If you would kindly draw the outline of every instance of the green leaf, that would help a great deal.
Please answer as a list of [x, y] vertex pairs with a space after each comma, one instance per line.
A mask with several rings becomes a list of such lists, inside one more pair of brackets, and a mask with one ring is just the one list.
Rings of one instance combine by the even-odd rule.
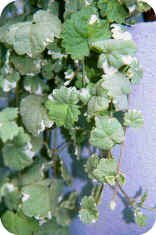
[[67, 167], [65, 164], [65, 163], [62, 159], [61, 162], [61, 175], [64, 180], [66, 183], [67, 184], [71, 185], [72, 183], [72, 176], [71, 176]]
[[133, 85], [134, 84], [138, 84], [140, 80], [143, 76], [143, 70], [140, 65], [140, 64], [137, 59], [134, 59], [132, 63], [130, 64], [129, 68], [126, 73], [127, 75], [130, 79]]
[[65, 10], [64, 17], [65, 19], [69, 17], [70, 17], [70, 15], [78, 11], [82, 8], [88, 5], [86, 4], [88, 3], [89, 6], [93, 1], [94, 0], [89, 0], [86, 2], [85, 0], [69, 0], [65, 2]]
[[22, 185], [27, 185], [35, 183], [35, 182], [43, 180], [44, 176], [43, 167], [43, 163], [42, 161], [40, 162], [41, 161], [37, 162], [39, 161], [36, 162], [31, 166], [23, 171], [21, 175], [21, 179]]
[[[97, 94], [101, 96], [104, 92], [104, 95], [107, 91], [107, 95], [112, 98], [115, 98], [124, 94], [126, 95], [130, 93], [131, 91], [131, 86], [130, 82], [127, 77], [125, 77], [122, 73], [118, 72], [111, 75], [103, 75], [103, 79], [102, 79], [98, 82], [96, 86], [97, 88]], [[100, 89], [101, 87], [101, 91]]]
[[18, 133], [20, 129], [17, 125], [15, 121], [15, 119], [17, 119], [18, 114], [18, 110], [15, 108], [7, 108], [3, 109], [0, 113], [0, 137], [4, 143], [9, 140], [11, 140], [16, 136], [17, 136]]
[[119, 72], [115, 73], [111, 74], [113, 75], [103, 75], [103, 77], [96, 85], [97, 95], [101, 96], [105, 96], [107, 95], [113, 102], [117, 111], [126, 109], [128, 105], [127, 95], [130, 94], [131, 90], [131, 84], [128, 78], [121, 73]]
[[98, 116], [100, 117], [95, 117], [95, 128], [92, 129], [91, 133], [90, 142], [93, 146], [106, 150], [110, 150], [114, 145], [122, 143], [124, 140], [124, 132], [122, 127], [118, 120], [116, 118], [112, 118], [105, 116]]
[[116, 160], [112, 159], [101, 159], [98, 164], [96, 169], [93, 172], [93, 173], [96, 178], [97, 179], [103, 183], [107, 183], [105, 182], [112, 184], [110, 185], [114, 185], [115, 179], [115, 178], [117, 175], [117, 164]]
[[60, 205], [61, 208], [64, 208], [70, 210], [74, 210], [76, 205], [76, 202], [78, 197], [78, 193], [76, 192], [71, 192], [68, 197], [68, 198], [63, 200]]
[[[23, 197], [22, 200], [22, 209], [25, 215], [26, 215], [29, 217], [33, 217], [44, 218], [50, 216], [47, 214], [51, 214], [51, 210], [50, 195], [50, 191], [48, 185], [43, 181], [42, 183], [38, 182], [28, 186], [25, 186], [22, 190]], [[43, 206], [40, 205], [45, 205]]]
[[144, 123], [144, 119], [142, 113], [140, 111], [134, 110], [129, 110], [127, 111], [129, 112], [125, 113], [124, 120], [124, 124], [125, 126], [129, 126], [134, 128], [138, 128], [142, 127]]
[[[49, 181], [44, 180], [44, 181], [37, 182], [27, 186], [23, 187], [22, 192], [23, 196], [22, 201], [23, 201], [22, 205], [22, 209], [25, 215], [29, 217], [37, 217], [38, 219], [47, 218], [51, 218], [56, 208], [58, 203], [58, 199], [62, 189], [62, 182], [58, 180]], [[45, 206], [40, 206], [43, 205]]]
[[82, 222], [86, 224], [96, 223], [95, 222], [97, 221], [99, 214], [97, 210], [96, 202], [95, 201], [93, 197], [91, 196], [88, 197], [86, 196], [82, 199], [81, 204], [81, 208], [79, 212], [79, 216]]
[[108, 69], [110, 67], [112, 67], [118, 69], [122, 67], [124, 65], [129, 64], [129, 59], [131, 62], [132, 58], [131, 56], [135, 54], [136, 50], [136, 46], [134, 42], [131, 40], [123, 40], [109, 39], [107, 40], [98, 40], [92, 43], [91, 45], [94, 50], [98, 50], [97, 51], [102, 53], [99, 58], [98, 65], [98, 67], [103, 69], [106, 74]]
[[48, 222], [47, 223], [42, 225], [40, 228], [40, 230], [36, 233], [34, 234], [37, 235], [70, 235], [68, 227], [61, 226], [57, 224], [54, 220], [52, 220]]
[[32, 219], [28, 218], [21, 214], [17, 214], [10, 211], [7, 211], [2, 217], [2, 222], [3, 224], [9, 232], [14, 233], [16, 235], [31, 235], [38, 230], [38, 224]]
[[43, 102], [43, 98], [40, 96], [34, 95], [30, 95], [22, 99], [20, 106], [20, 115], [21, 113], [23, 123], [26, 128], [33, 136], [37, 136], [43, 131], [47, 128], [50, 128], [53, 124], [53, 122], [49, 120], [48, 116], [44, 107], [42, 104]]
[[18, 207], [20, 203], [21, 195], [21, 194], [18, 188], [16, 186], [13, 191], [9, 191], [8, 189], [8, 193], [7, 191], [4, 198], [4, 202], [6, 206], [9, 210], [17, 210]]
[[141, 197], [139, 205], [140, 204], [142, 206], [143, 206], [148, 197], [148, 192], [146, 190]]
[[128, 102], [128, 98], [127, 95], [122, 95], [114, 97], [113, 103], [115, 107], [116, 111], [124, 111], [128, 109], [128, 104], [129, 106]]
[[10, 71], [9, 73], [7, 72], [8, 73], [4, 72], [4, 73], [1, 71], [2, 72], [0, 76], [0, 87], [2, 88], [3, 92], [9, 92], [14, 89], [16, 88], [17, 83], [20, 79], [19, 73], [18, 72]]
[[21, 195], [20, 191], [19, 190], [14, 184], [9, 182], [5, 182], [5, 183], [1, 185], [0, 190], [0, 197], [3, 198], [5, 205], [8, 209], [13, 210], [17, 210], [18, 207], [20, 203]]
[[[97, 40], [97, 41], [92, 43], [91, 46], [99, 52], [106, 54], [110, 54], [111, 53], [115, 56], [114, 54], [118, 53], [122, 55], [134, 55], [136, 52], [136, 44], [131, 40], [124, 40], [109, 39], [105, 40]], [[110, 60], [111, 62], [111, 59]]]
[[1, 43], [6, 43], [13, 47], [16, 53], [20, 55], [22, 55], [26, 54], [29, 56], [34, 57], [38, 55], [43, 52], [46, 47], [49, 43], [54, 41], [54, 37], [59, 37], [61, 32], [61, 24], [57, 16], [53, 15], [49, 11], [39, 10], [33, 15], [33, 19], [34, 20], [25, 22], [13, 24], [13, 25], [2, 26], [0, 29], [0, 33], [3, 33], [3, 35], [0, 39]]
[[18, 134], [14, 139], [12, 142], [5, 144], [5, 145], [2, 150], [4, 163], [5, 165], [14, 170], [21, 170], [32, 164], [33, 160], [33, 156], [36, 154], [32, 151], [32, 147], [29, 136], [28, 135], [24, 133], [23, 129], [21, 128]]
[[34, 75], [39, 73], [41, 69], [41, 60], [40, 58], [36, 59], [33, 59], [27, 56], [22, 56], [16, 55], [15, 53], [13, 54], [12, 55], [10, 60], [12, 64], [13, 64], [15, 69], [22, 75]]
[[57, 223], [62, 226], [68, 226], [71, 222], [71, 217], [70, 210], [63, 208], [59, 207], [55, 209], [57, 210], [55, 212], [56, 221]]
[[84, 57], [89, 55], [89, 43], [99, 39], [105, 39], [110, 37], [109, 25], [104, 21], [98, 18], [98, 14], [96, 8], [88, 6], [83, 8], [79, 11], [73, 14], [72, 14], [71, 18], [65, 21], [64, 25], [64, 29], [62, 37], [63, 37], [63, 45], [65, 48], [67, 53], [71, 55], [73, 59], [83, 59]]
[[126, 18], [130, 15], [129, 14], [126, 8], [125, 8], [123, 4], [116, 0], [99, 0], [98, 2], [98, 6], [100, 10], [100, 12], [103, 18], [104, 17], [108, 17], [106, 18], [110, 21], [108, 22], [114, 22], [121, 23], [119, 24], [125, 23]]
[[[88, 39], [89, 45], [92, 45], [92, 43], [97, 41], [100, 40], [104, 40], [105, 38], [105, 40], [111, 37], [111, 35], [108, 21], [104, 20], [97, 20], [96, 22], [91, 24], [91, 22], [88, 26]], [[94, 21], [94, 15], [92, 15], [89, 22], [93, 21], [91, 20], [93, 19]]]
[[148, 219], [146, 215], [144, 215], [141, 211], [136, 209], [134, 213], [136, 223], [141, 227], [145, 227], [147, 224], [147, 219]]
[[35, 76], [36, 77], [29, 76], [25, 77], [24, 82], [24, 89], [28, 92], [32, 94], [41, 95], [43, 95], [43, 93], [48, 91], [48, 87], [45, 83], [43, 79], [42, 81], [40, 78], [41, 77]]
[[48, 113], [51, 120], [55, 122], [57, 126], [64, 126], [67, 128], [71, 128], [78, 119], [78, 117], [80, 113], [79, 108], [77, 104], [79, 100], [79, 98], [78, 91], [73, 87], [68, 88], [64, 87], [59, 88], [61, 89], [57, 89], [53, 90], [53, 92], [51, 96], [49, 96], [49, 100], [45, 103], [47, 110], [48, 108]]
[[90, 116], [94, 116], [98, 114], [99, 113], [103, 112], [107, 110], [109, 106], [109, 101], [110, 103], [109, 99], [108, 99], [104, 97], [96, 96], [91, 96], [93, 97], [89, 100], [88, 107], [88, 113]]
[[51, 205], [51, 210], [52, 214], [54, 214], [59, 202], [59, 200], [62, 196], [63, 185], [63, 181], [58, 179], [53, 179], [50, 190], [51, 190], [51, 195], [50, 199]]
[[89, 50], [87, 34], [87, 28], [89, 19], [91, 15], [96, 13], [96, 10], [97, 9], [88, 7], [89, 8], [84, 8], [79, 12], [74, 13], [69, 20], [66, 20], [64, 24], [63, 39], [63, 45], [65, 48], [67, 53], [71, 55], [73, 59], [81, 59], [85, 56], [88, 56], [89, 54]]
[[86, 164], [85, 166], [85, 170], [87, 173], [89, 178], [91, 179], [95, 179], [94, 171], [97, 167], [99, 163], [99, 158], [96, 154], [92, 154], [88, 159]]

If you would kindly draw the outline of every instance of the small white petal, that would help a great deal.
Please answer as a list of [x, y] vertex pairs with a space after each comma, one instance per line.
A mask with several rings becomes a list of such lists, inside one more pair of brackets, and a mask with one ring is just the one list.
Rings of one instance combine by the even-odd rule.
[[91, 25], [97, 22], [98, 20], [98, 18], [96, 14], [92, 14], [94, 15], [91, 15], [89, 22], [90, 26]]
[[30, 195], [25, 193], [23, 193], [22, 198], [22, 202], [24, 202], [30, 199]]

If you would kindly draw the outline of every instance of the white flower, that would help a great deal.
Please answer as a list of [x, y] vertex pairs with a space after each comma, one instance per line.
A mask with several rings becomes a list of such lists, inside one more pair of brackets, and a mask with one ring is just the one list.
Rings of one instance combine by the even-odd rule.
[[36, 152], [32, 151], [32, 144], [29, 142], [25, 147], [24, 153], [31, 159], [34, 157], [35, 153]]
[[25, 193], [23, 193], [22, 196], [22, 202], [24, 202], [30, 199], [30, 195]]
[[121, 26], [117, 24], [112, 24], [111, 26], [112, 30], [111, 28], [112, 36], [113, 38], [119, 40], [132, 40], [132, 38], [131, 34], [127, 31]]
[[16, 82], [11, 82], [5, 79], [4, 78], [3, 89], [4, 92], [8, 92], [13, 89], [16, 88]]
[[122, 56], [122, 61], [123, 61], [125, 65], [129, 65], [134, 61], [134, 57], [133, 57], [129, 55], [124, 55], [126, 56]]
[[98, 20], [98, 18], [96, 14], [92, 14], [94, 15], [91, 15], [89, 22], [90, 26], [91, 25], [97, 22]]
[[31, 86], [30, 85], [26, 85], [25, 87], [24, 85], [25, 90], [31, 93], [32, 91]]
[[8, 191], [9, 192], [13, 192], [15, 190], [15, 186], [14, 185], [10, 183], [6, 183], [4, 186], [4, 189], [5, 187]]
[[47, 217], [50, 221], [52, 219], [52, 215], [51, 211], [48, 211], [48, 216]]
[[107, 61], [104, 61], [102, 65], [102, 68], [105, 74], [109, 74], [109, 75], [113, 74], [117, 72], [117, 69], [113, 67], [108, 65]]
[[36, 95], [42, 95], [42, 88], [39, 84], [38, 87], [36, 91], [35, 92]]
[[111, 210], [115, 210], [116, 208], [116, 203], [113, 199], [110, 203], [110, 208]]
[[73, 79], [75, 75], [74, 71], [70, 70], [72, 71], [67, 71], [63, 74], [65, 74], [65, 78], [69, 80], [72, 80]]
[[85, 0], [85, 5], [87, 6], [91, 4], [88, 0]]
[[133, 13], [135, 11], [136, 7], [135, 3], [134, 5], [128, 7], [130, 13]]

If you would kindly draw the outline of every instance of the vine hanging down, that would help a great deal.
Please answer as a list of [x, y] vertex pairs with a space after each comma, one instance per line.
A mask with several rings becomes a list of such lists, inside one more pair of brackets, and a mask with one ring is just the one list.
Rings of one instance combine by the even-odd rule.
[[[137, 199], [129, 197], [123, 188], [127, 178], [121, 168], [121, 161], [124, 156], [125, 142], [125, 134], [128, 127], [136, 128], [142, 126], [144, 122], [143, 117], [140, 111], [128, 109], [129, 97], [134, 85], [140, 81], [143, 72], [135, 55], [136, 51], [136, 46], [128, 29], [134, 21], [133, 17], [149, 8], [146, 4], [132, 0], [78, 0], [58, 1], [46, 0], [22, 1], [20, 12], [14, 4], [7, 6], [0, 20], [0, 92], [5, 102], [0, 112], [0, 144], [1, 148], [0, 173], [0, 213], [3, 224], [8, 230], [16, 235], [69, 235], [69, 226], [73, 218], [78, 215], [83, 223], [96, 223], [99, 215], [97, 206], [100, 202], [102, 193], [106, 185], [113, 187], [114, 191], [110, 205], [110, 209], [115, 209], [117, 192], [122, 193], [128, 205], [131, 209], [137, 224], [144, 226], [147, 218], [142, 211], [147, 196], [146, 192]], [[86, 188], [77, 193], [73, 183], [78, 176], [91, 187], [87, 190]], [[113, 155], [111, 149], [117, 145], [121, 145], [121, 151], [119, 159]]]

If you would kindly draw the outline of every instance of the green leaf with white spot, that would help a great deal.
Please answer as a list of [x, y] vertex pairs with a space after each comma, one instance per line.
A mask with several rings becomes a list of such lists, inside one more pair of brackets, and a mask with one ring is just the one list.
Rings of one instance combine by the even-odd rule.
[[6, 141], [11, 140], [17, 135], [20, 129], [17, 125], [15, 120], [17, 119], [18, 115], [18, 110], [15, 108], [4, 108], [0, 113], [0, 136], [1, 140], [5, 143]]
[[125, 23], [126, 18], [130, 17], [129, 16], [129, 12], [128, 11], [122, 3], [122, 2], [115, 0], [99, 0], [98, 2], [98, 6], [100, 10], [102, 17], [108, 17], [106, 18], [110, 21], [108, 22], [114, 22], [121, 23], [119, 24]]
[[132, 84], [138, 84], [143, 76], [143, 70], [140, 65], [139, 61], [136, 59], [135, 58], [129, 66], [129, 68], [126, 73], [126, 74], [129, 78], [131, 80]]
[[98, 116], [100, 117], [95, 117], [95, 128], [92, 129], [90, 138], [90, 142], [92, 145], [101, 149], [108, 150], [110, 150], [114, 145], [122, 143], [124, 140], [124, 132], [123, 128], [119, 122], [116, 118], [111, 118], [107, 116]]
[[44, 179], [44, 171], [43, 167], [44, 163], [41, 161], [36, 161], [38, 162], [34, 162], [34, 164], [24, 170], [21, 175], [21, 179], [22, 185], [26, 185], [33, 184], [35, 182], [40, 181]]
[[103, 69], [106, 74], [107, 72], [107, 67], [109, 68], [114, 67], [112, 68], [118, 69], [125, 65], [130, 63], [132, 59], [132, 57], [135, 53], [136, 51], [136, 47], [135, 43], [131, 40], [121, 40], [110, 39], [106, 40], [98, 40], [92, 43], [91, 45], [94, 50], [98, 50], [96, 51], [103, 53], [99, 56], [98, 67]]
[[14, 54], [11, 55], [11, 59], [10, 60], [12, 64], [13, 64], [15, 69], [22, 75], [34, 75], [39, 73], [41, 69], [41, 59], [39, 58], [34, 59], [27, 56], [20, 56], [14, 53]]
[[140, 211], [141, 210], [136, 209], [134, 213], [135, 218], [135, 222], [141, 227], [145, 227], [147, 224], [147, 220], [148, 220], [147, 216]]
[[[23, 187], [22, 190], [22, 196], [23, 194], [22, 203], [22, 210], [25, 215], [29, 217], [34, 217], [43, 218], [47, 217], [48, 219], [48, 215], [49, 211], [51, 213], [50, 193], [50, 190], [46, 182], [42, 181], [42, 183], [38, 182], [28, 186]], [[45, 206], [40, 206], [43, 205]]]
[[114, 185], [115, 181], [115, 177], [117, 176], [117, 164], [116, 160], [112, 159], [101, 159], [98, 164], [96, 169], [93, 172], [93, 173], [98, 180], [103, 183], [107, 183], [105, 182], [112, 184], [110, 185]]
[[33, 156], [36, 154], [32, 151], [32, 147], [29, 136], [28, 135], [24, 133], [23, 129], [21, 128], [17, 136], [18, 137], [15, 137], [13, 141], [6, 144], [5, 145], [2, 150], [4, 163], [5, 165], [6, 166], [14, 170], [16, 170], [18, 171], [23, 169], [29, 166], [33, 163]]
[[53, 123], [48, 117], [46, 110], [43, 105], [43, 97], [35, 95], [30, 95], [21, 100], [20, 109], [20, 115], [21, 113], [23, 123], [26, 128], [33, 136], [37, 136], [47, 128], [50, 128], [53, 124]]
[[70, 210], [69, 210], [65, 208], [58, 207], [58, 209], [57, 207], [55, 213], [56, 221], [57, 223], [62, 226], [68, 226], [71, 222], [71, 217]]
[[2, 26], [0, 29], [0, 33], [4, 33], [2, 37], [0, 37], [0, 42], [9, 44], [9, 45], [13, 47], [16, 53], [20, 55], [24, 55], [27, 54], [28, 56], [35, 57], [42, 53], [49, 43], [53, 42], [55, 37], [60, 37], [61, 29], [61, 23], [57, 16], [51, 14], [49, 11], [39, 10], [33, 15], [33, 20], [20, 23], [17, 23], [12, 25]]
[[142, 113], [140, 111], [134, 110], [127, 110], [129, 111], [125, 113], [124, 118], [124, 124], [125, 126], [129, 126], [134, 128], [138, 128], [142, 127], [144, 123], [144, 119]]
[[[73, 59], [83, 59], [84, 57], [89, 55], [89, 51], [90, 51], [89, 47], [89, 43], [99, 39], [105, 39], [110, 37], [109, 25], [104, 21], [99, 19], [98, 17], [98, 13], [95, 7], [88, 6], [83, 8], [79, 11], [73, 14], [72, 14], [71, 18], [65, 21], [64, 26], [64, 30], [62, 35], [63, 39], [63, 45], [66, 50], [67, 53], [71, 55]], [[94, 23], [91, 22], [92, 18], [93, 17], [94, 17], [98, 19], [92, 22]]]
[[117, 96], [128, 95], [131, 91], [131, 85], [129, 79], [121, 73], [119, 72], [118, 72], [111, 75], [103, 75], [103, 77], [96, 85], [97, 90], [97, 94], [101, 96], [104, 93], [106, 93], [109, 97], [114, 98], [119, 97]]
[[[23, 198], [22, 199], [22, 209], [25, 215], [29, 217], [48, 218], [48, 217], [53, 215], [57, 206], [58, 202], [58, 199], [61, 193], [62, 187], [62, 182], [59, 180], [47, 180], [49, 181], [43, 180], [45, 181], [40, 181], [24, 187], [22, 189]], [[43, 206], [40, 205], [45, 205]]]
[[109, 106], [109, 102], [110, 102], [108, 98], [97, 96], [91, 96], [93, 97], [89, 100], [88, 105], [88, 114], [91, 116], [96, 116], [98, 114], [107, 110]]
[[[99, 52], [106, 54], [110, 54], [110, 56], [111, 58], [111, 54], [115, 56], [116, 53], [119, 53], [121, 55], [134, 55], [136, 52], [136, 44], [131, 40], [124, 40], [118, 39], [120, 40], [112, 39], [108, 39], [106, 40], [97, 40], [97, 41], [92, 43], [91, 45], [93, 49], [97, 50]], [[114, 58], [112, 58], [112, 62], [110, 57], [110, 62], [112, 63]], [[115, 66], [120, 67], [116, 65], [116, 63], [114, 63], [114, 68]]]
[[40, 77], [38, 76], [33, 76], [35, 77], [29, 76], [28, 76], [24, 78], [24, 89], [31, 94], [39, 95], [43, 95], [43, 93], [47, 92], [49, 88], [48, 87], [45, 83], [44, 80], [40, 79]]
[[99, 163], [99, 159], [100, 160], [98, 156], [95, 154], [94, 154], [89, 157], [85, 166], [85, 172], [89, 175], [87, 176], [91, 179], [95, 179], [96, 178], [94, 174], [94, 171], [97, 167]]
[[2, 88], [3, 92], [9, 92], [13, 90], [15, 90], [16, 86], [17, 86], [17, 82], [20, 80], [20, 76], [19, 73], [14, 71], [6, 72], [4, 68], [4, 71], [2, 68], [0, 78], [0, 87]]
[[12, 210], [17, 210], [20, 203], [21, 195], [19, 188], [11, 182], [5, 182], [0, 185], [0, 201], [3, 197], [3, 200], [7, 209]]
[[79, 216], [82, 222], [86, 224], [96, 223], [95, 222], [97, 221], [99, 214], [97, 208], [96, 203], [93, 197], [91, 196], [88, 197], [86, 196], [82, 199], [81, 204], [81, 208], [79, 212]]
[[89, 1], [83, 0], [69, 0], [65, 2], [65, 10], [64, 17], [65, 19], [70, 17], [70, 15], [76, 12], [86, 6], [87, 6], [87, 3], [90, 4], [94, 1], [92, 0], [87, 0]]
[[57, 126], [64, 126], [67, 128], [71, 128], [78, 119], [79, 113], [80, 115], [79, 107], [77, 104], [79, 101], [79, 95], [77, 90], [73, 87], [68, 88], [66, 87], [62, 87], [58, 89], [56, 89], [54, 90], [49, 100], [47, 100], [46, 104], [45, 104], [48, 111], [49, 116], [51, 120], [55, 122]]
[[54, 219], [50, 221], [49, 221], [41, 226], [40, 225], [40, 230], [36, 233], [34, 234], [37, 235], [70, 235], [69, 228], [64, 226], [61, 226], [56, 223]]
[[2, 216], [2, 220], [1, 218], [3, 224], [8, 231], [16, 235], [31, 235], [38, 230], [38, 226], [37, 222], [33, 219], [28, 218], [22, 214], [20, 213], [16, 213], [9, 211], [8, 211]]
[[103, 75], [102, 79], [98, 81], [98, 82], [96, 85], [97, 95], [100, 96], [109, 97], [110, 100], [112, 100], [115, 107], [117, 111], [122, 110], [126, 110], [128, 106], [128, 102], [127, 95], [130, 94], [131, 90], [131, 84], [128, 78], [123, 74], [119, 72], [117, 72], [110, 75]]

